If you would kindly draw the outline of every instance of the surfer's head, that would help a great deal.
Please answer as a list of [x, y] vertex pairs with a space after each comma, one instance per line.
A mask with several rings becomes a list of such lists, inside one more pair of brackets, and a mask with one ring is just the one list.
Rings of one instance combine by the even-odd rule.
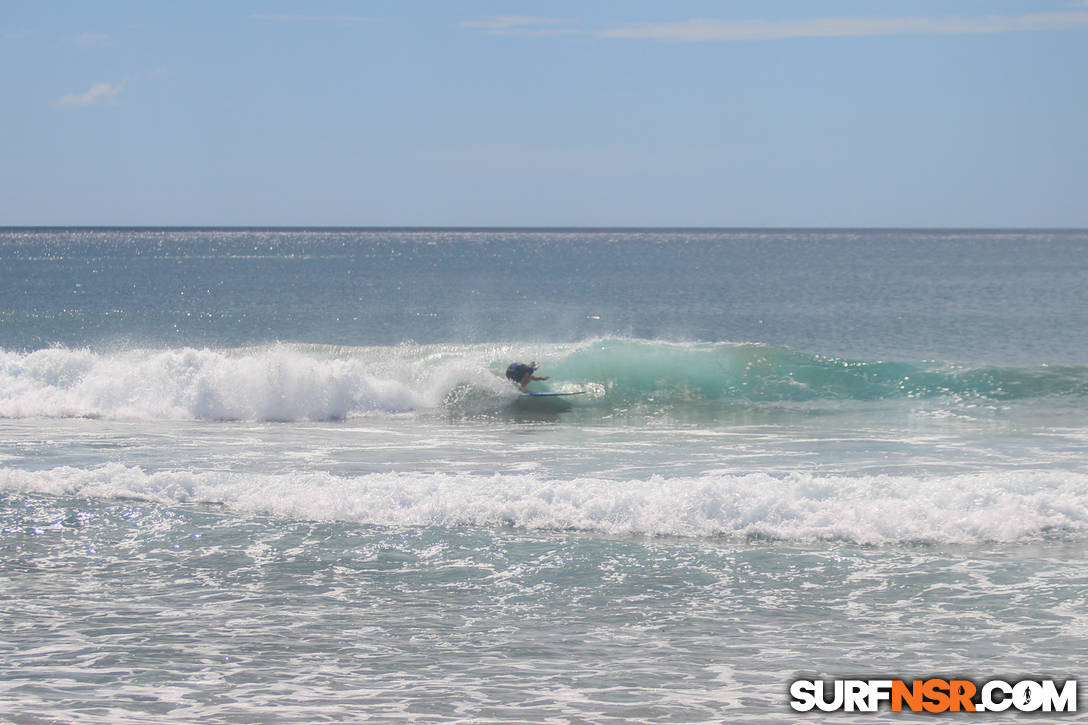
[[521, 383], [526, 377], [531, 375], [537, 367], [535, 361], [528, 364], [514, 362], [506, 369], [506, 377], [511, 380], [517, 383]]

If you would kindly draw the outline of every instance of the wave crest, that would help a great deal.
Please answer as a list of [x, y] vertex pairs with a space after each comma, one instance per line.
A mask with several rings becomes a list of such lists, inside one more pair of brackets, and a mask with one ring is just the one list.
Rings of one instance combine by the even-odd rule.
[[56, 348], [24, 353], [0, 352], [0, 417], [93, 417], [156, 420], [331, 420], [378, 413], [441, 411], [458, 415], [491, 414], [516, 405], [516, 391], [504, 380], [503, 371], [510, 360], [535, 358], [543, 363], [552, 390], [587, 390], [590, 394], [570, 402], [581, 411], [603, 413], [635, 407], [650, 416], [665, 411], [675, 415], [691, 408], [713, 419], [718, 408], [831, 401], [867, 401], [941, 398], [954, 404], [976, 400], [1008, 401], [1048, 396], [1088, 397], [1088, 367], [1007, 367], [938, 363], [847, 360], [754, 343], [676, 343], [608, 338], [575, 344], [363, 347], [279, 345], [223, 350], [176, 349], [105, 352]]
[[22, 355], [5, 353], [0, 364], [0, 417], [98, 417], [144, 419], [188, 419], [325, 420], [377, 411], [390, 412], [415, 409], [420, 403], [420, 392], [408, 381], [372, 374], [363, 361], [313, 356], [282, 346], [245, 351], [219, 351], [187, 349], [100, 354], [82, 350], [48, 349]]

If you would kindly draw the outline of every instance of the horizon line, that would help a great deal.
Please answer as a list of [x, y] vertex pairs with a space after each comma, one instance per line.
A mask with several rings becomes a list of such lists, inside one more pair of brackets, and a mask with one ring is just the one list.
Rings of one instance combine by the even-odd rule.
[[1088, 227], [1048, 226], [927, 226], [869, 225], [856, 226], [816, 225], [810, 226], [786, 225], [782, 226], [768, 225], [713, 226], [699, 225], [391, 225], [251, 225], [247, 224], [207, 225], [146, 225], [142, 224], [124, 225], [100, 224], [51, 225], [0, 225], [0, 232], [65, 230], [84, 231], [303, 231], [311, 230], [332, 231], [576, 231], [580, 230], [617, 231], [874, 231], [970, 231], [985, 232], [1010, 231], [1088, 232]]

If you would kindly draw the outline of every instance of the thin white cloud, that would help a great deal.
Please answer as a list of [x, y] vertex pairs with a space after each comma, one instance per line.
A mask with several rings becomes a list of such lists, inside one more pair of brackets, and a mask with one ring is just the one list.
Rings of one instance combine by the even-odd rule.
[[527, 16], [494, 16], [486, 19], [459, 23], [462, 28], [482, 30], [490, 34], [508, 36], [525, 35], [540, 36], [582, 34], [586, 34], [586, 31], [570, 27], [568, 21], [558, 18]]
[[676, 23], [638, 24], [599, 31], [595, 35], [608, 38], [645, 39], [692, 43], [698, 42], [748, 41], [800, 38], [911, 35], [995, 34], [999, 33], [1074, 29], [1088, 26], [1088, 11], [1067, 11], [1048, 13], [1034, 13], [1017, 16], [1001, 16], [928, 18], [922, 17], [832, 17], [776, 21], [695, 19]]
[[[461, 23], [460, 27], [484, 31], [493, 35], [590, 35], [603, 38], [656, 40], [688, 43], [773, 40], [804, 38], [859, 37], [905, 35], [949, 35], [992, 34], [1016, 32], [1070, 30], [1088, 27], [1088, 10], [1065, 10], [1067, 11], [1031, 13], [1014, 16], [991, 15], [976, 17], [825, 17], [778, 20], [742, 20], [696, 19], [676, 22], [631, 24], [599, 30], [579, 29], [560, 19], [528, 16], [499, 16]], [[1088, 0], [1079, 0], [1078, 6], [1088, 7]]]
[[103, 82], [94, 84], [90, 89], [82, 93], [67, 94], [58, 99], [55, 104], [59, 107], [70, 108], [79, 108], [94, 105], [111, 105], [116, 103], [120, 94], [124, 88], [124, 83], [113, 84]]

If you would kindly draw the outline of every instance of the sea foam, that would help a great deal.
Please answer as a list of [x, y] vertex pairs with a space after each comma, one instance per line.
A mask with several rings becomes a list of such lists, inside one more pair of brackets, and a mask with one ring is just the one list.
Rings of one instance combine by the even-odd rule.
[[283, 345], [238, 350], [178, 349], [98, 353], [85, 350], [47, 349], [24, 354], [4, 352], [0, 358], [0, 417], [84, 417], [149, 420], [328, 420], [376, 412], [402, 412], [437, 405], [432, 377], [424, 381], [420, 364], [395, 365], [395, 360], [376, 361], [358, 356], [335, 357]]
[[166, 505], [217, 503], [238, 514], [391, 526], [465, 527], [511, 527], [524, 530], [589, 532], [607, 535], [798, 541], [836, 541], [875, 545], [1022, 541], [1055, 536], [1080, 538], [1088, 534], [1088, 475], [1070, 472], [1017, 471], [925, 477], [816, 475], [811, 473], [680, 476], [656, 476], [643, 480], [612, 480], [595, 477], [548, 479], [529, 474], [482, 475], [396, 472], [343, 476], [322, 472], [261, 475], [235, 472], [145, 471], [138, 467], [110, 464], [92, 468], [61, 467], [43, 471], [0, 470], [0, 491], [7, 495], [47, 495], [66, 498], [141, 499]]

